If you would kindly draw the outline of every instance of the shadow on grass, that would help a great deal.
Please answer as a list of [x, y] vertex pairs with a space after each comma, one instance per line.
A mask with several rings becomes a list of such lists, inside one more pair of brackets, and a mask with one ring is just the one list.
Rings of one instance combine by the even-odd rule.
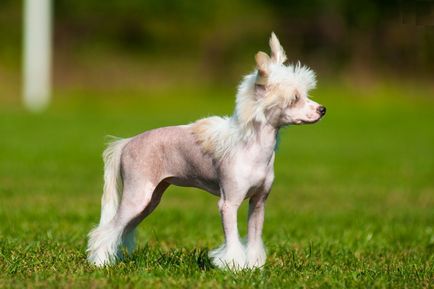
[[213, 266], [208, 256], [209, 248], [201, 247], [203, 248], [187, 249], [183, 248], [177, 249], [169, 249], [167, 250], [146, 245], [145, 247], [138, 248], [133, 254], [125, 259], [124, 262], [133, 266], [142, 267], [146, 270], [163, 270], [167, 272], [186, 274], [195, 274], [199, 272], [214, 272], [215, 274], [224, 273], [222, 276], [231, 276], [235, 278], [242, 277], [246, 279], [256, 277], [259, 272], [261, 276], [268, 271], [266, 265], [264, 268], [244, 269], [235, 271], [231, 270], [223, 270]]

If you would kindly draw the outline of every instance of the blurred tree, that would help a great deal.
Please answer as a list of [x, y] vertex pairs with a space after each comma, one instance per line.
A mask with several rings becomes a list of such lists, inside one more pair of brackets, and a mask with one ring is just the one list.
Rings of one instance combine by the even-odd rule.
[[[206, 0], [202, 1], [184, 0], [161, 1], [157, 0], [102, 0], [56, 0], [55, 5], [55, 41], [57, 57], [70, 53], [78, 54], [89, 49], [111, 50], [134, 56], [167, 57], [185, 59], [199, 56], [202, 60], [203, 70], [213, 77], [224, 76], [228, 65], [233, 66], [251, 60], [257, 48], [267, 49], [264, 40], [273, 29], [279, 35], [291, 60], [299, 60], [337, 73], [348, 69], [369, 70], [379, 69], [402, 75], [424, 75], [431, 77], [434, 73], [434, 32], [429, 20], [430, 14], [424, 11], [434, 10], [434, 2], [383, 0], [355, 0], [351, 1], [337, 0], [328, 1], [324, 0], [291, 1], [281, 0], [266, 1], [262, 0]], [[15, 52], [18, 56], [21, 36], [21, 1], [0, 0], [0, 59], [3, 63]]]

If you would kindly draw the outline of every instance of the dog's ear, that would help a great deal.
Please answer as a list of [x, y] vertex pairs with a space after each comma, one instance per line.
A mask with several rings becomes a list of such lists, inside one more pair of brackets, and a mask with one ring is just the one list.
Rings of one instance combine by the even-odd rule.
[[281, 64], [285, 62], [287, 58], [285, 52], [280, 44], [280, 43], [277, 37], [274, 32], [272, 32], [271, 37], [269, 41], [269, 43], [271, 51], [271, 60], [276, 63], [280, 63]]
[[257, 78], [256, 80], [256, 84], [261, 85], [265, 85], [267, 81], [269, 73], [269, 70], [270, 58], [265, 52], [259, 51], [255, 56], [256, 64], [258, 72]]

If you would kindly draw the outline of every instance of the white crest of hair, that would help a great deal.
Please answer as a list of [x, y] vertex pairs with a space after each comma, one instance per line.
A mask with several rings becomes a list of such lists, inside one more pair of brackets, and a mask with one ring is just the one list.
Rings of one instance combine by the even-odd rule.
[[299, 92], [306, 92], [316, 87], [316, 76], [314, 71], [298, 62], [297, 64], [293, 65], [292, 64], [287, 66], [277, 63], [270, 63], [270, 74], [268, 77], [268, 85], [273, 86], [278, 85], [287, 89], [296, 89], [301, 91]]
[[113, 141], [108, 144], [107, 148], [103, 151], [104, 169], [104, 183], [103, 194], [101, 202], [102, 207], [101, 211], [100, 226], [108, 223], [112, 220], [116, 213], [119, 205], [119, 193], [122, 185], [120, 175], [120, 161], [123, 147], [131, 140], [128, 138], [122, 139], [120, 138], [110, 137]]
[[265, 112], [274, 106], [279, 106], [283, 107], [289, 104], [296, 93], [307, 95], [307, 92], [316, 87], [316, 80], [315, 73], [307, 67], [300, 64], [284, 66], [282, 62], [286, 60], [285, 54], [276, 37], [273, 32], [270, 42], [270, 46], [273, 52], [273, 60], [269, 65], [265, 95], [261, 97], [257, 96], [255, 88], [258, 72], [257, 70], [250, 74], [244, 77], [243, 81], [240, 83], [236, 97], [236, 105], [234, 113], [231, 117], [210, 117], [199, 120], [192, 124], [193, 132], [198, 140], [202, 145], [205, 152], [210, 154], [217, 160], [230, 153], [234, 147], [241, 142], [249, 142], [255, 135], [255, 123], [263, 124], [267, 122]]

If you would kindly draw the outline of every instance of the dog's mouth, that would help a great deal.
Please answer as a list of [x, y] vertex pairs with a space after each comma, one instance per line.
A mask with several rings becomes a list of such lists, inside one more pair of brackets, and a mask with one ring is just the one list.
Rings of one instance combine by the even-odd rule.
[[301, 119], [295, 120], [294, 124], [300, 125], [303, 124], [313, 124], [318, 122], [324, 117], [325, 113], [323, 114], [319, 114], [319, 115], [316, 119], [310, 120]]
[[313, 124], [319, 121], [322, 117], [320, 117], [314, 120], [297, 120], [293, 123], [298, 125], [305, 124]]

